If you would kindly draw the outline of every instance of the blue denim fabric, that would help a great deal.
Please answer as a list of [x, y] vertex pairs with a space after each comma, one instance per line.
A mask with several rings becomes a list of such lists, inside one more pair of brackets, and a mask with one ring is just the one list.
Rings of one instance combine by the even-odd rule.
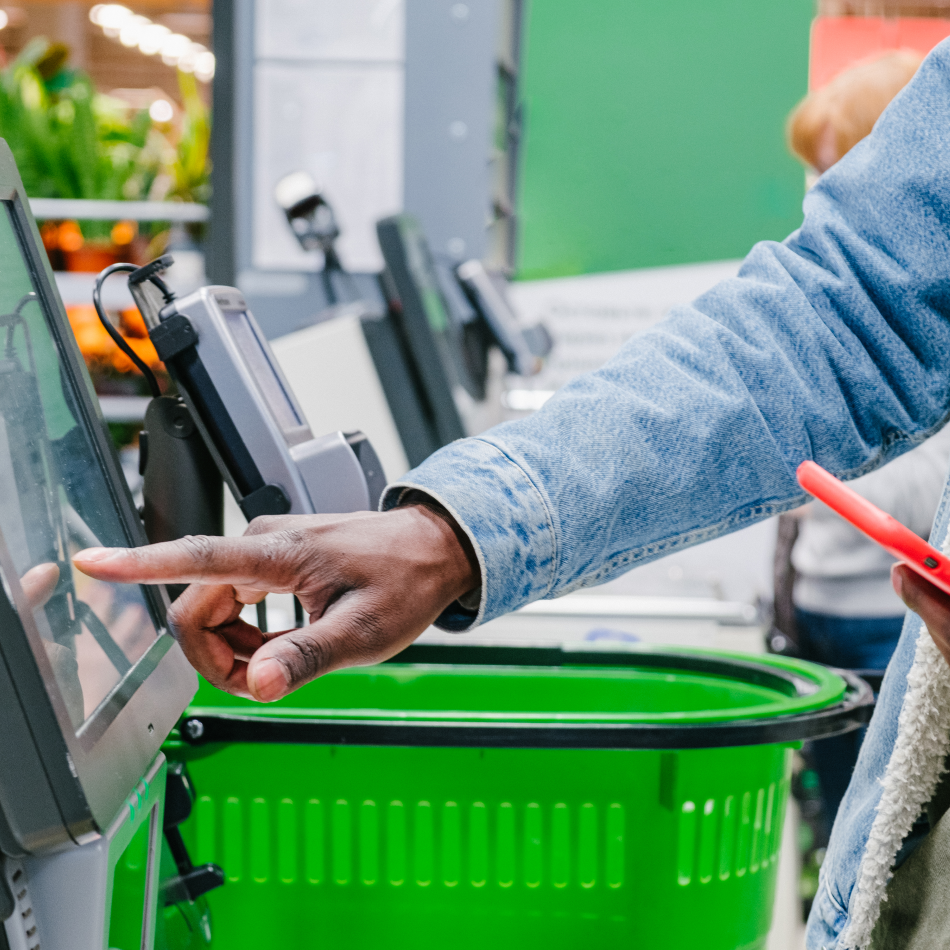
[[804, 659], [827, 665], [846, 669], [883, 671], [887, 666], [899, 641], [903, 626], [903, 616], [873, 617], [849, 617], [816, 613], [795, 608], [795, 625], [799, 654]]
[[[806, 197], [804, 226], [782, 243], [761, 243], [752, 250], [736, 279], [723, 282], [689, 306], [679, 307], [660, 325], [632, 339], [606, 366], [567, 385], [534, 416], [444, 448], [388, 490], [381, 505], [391, 508], [409, 487], [427, 491], [451, 512], [473, 540], [482, 571], [483, 585], [477, 614], [457, 609], [440, 618], [448, 629], [462, 629], [534, 601], [605, 582], [635, 566], [797, 506], [805, 500], [793, 474], [801, 460], [811, 459], [845, 478], [863, 474], [912, 447], [944, 424], [950, 405], [950, 53], [947, 41], [930, 54], [916, 77], [882, 116], [872, 134], [824, 176]], [[808, 948], [836, 948], [880, 791], [878, 780], [887, 765], [920, 622], [912, 618], [906, 624], [829, 848], [809, 928]], [[939, 513], [938, 544], [946, 534], [947, 500]]]

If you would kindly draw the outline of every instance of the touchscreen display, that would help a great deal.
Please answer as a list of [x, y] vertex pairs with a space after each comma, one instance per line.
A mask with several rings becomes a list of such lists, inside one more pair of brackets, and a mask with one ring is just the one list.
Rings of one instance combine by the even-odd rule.
[[[141, 588], [95, 581], [73, 570], [70, 556], [89, 546], [128, 546], [108, 483], [76, 405], [75, 395], [17, 237], [9, 201], [0, 214], [0, 535], [6, 549], [4, 583], [18, 610], [30, 609], [43, 648], [75, 729], [85, 722], [158, 636]], [[11, 571], [17, 576], [12, 583], [5, 575]]]
[[225, 311], [224, 315], [229, 329], [243, 356], [271, 412], [282, 431], [286, 432], [304, 424], [297, 412], [271, 362], [272, 358], [264, 348], [245, 312]]
[[442, 298], [427, 244], [415, 221], [406, 219], [402, 222], [401, 231], [404, 241], [407, 265], [416, 284], [429, 325], [435, 334], [445, 334], [449, 325], [449, 319]]

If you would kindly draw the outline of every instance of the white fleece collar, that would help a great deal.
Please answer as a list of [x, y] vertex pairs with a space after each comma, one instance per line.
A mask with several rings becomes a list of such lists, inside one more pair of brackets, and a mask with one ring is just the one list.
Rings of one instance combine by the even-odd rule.
[[[898, 850], [925, 806], [934, 795], [950, 746], [950, 668], [929, 634], [923, 628], [918, 640], [913, 664], [907, 676], [907, 688], [899, 717], [896, 741], [882, 781], [883, 791], [859, 868], [855, 891], [850, 902], [849, 922], [838, 946], [843, 950], [866, 950], [880, 913], [881, 902], [886, 899], [886, 888]], [[949, 536], [942, 549], [950, 555]]]

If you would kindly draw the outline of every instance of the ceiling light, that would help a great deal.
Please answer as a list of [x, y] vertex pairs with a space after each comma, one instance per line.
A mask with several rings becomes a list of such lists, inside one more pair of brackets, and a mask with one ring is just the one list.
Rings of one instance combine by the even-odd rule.
[[215, 71], [215, 55], [209, 51], [203, 51], [196, 57], [195, 68], [195, 74], [198, 79], [204, 82], [208, 82], [213, 78]]
[[120, 27], [133, 13], [127, 8], [118, 4], [97, 4], [90, 9], [89, 18], [93, 23], [101, 27]]
[[4, 28], [8, 25], [9, 21], [9, 17], [5, 10], [0, 9], [0, 29]]
[[188, 73], [194, 73], [197, 58], [201, 50], [197, 48], [199, 44], [192, 43], [180, 57], [177, 65], [179, 70]]
[[149, 115], [155, 122], [164, 123], [171, 121], [174, 113], [171, 103], [164, 99], [155, 99], [149, 107]]
[[152, 23], [143, 29], [141, 36], [137, 45], [141, 52], [146, 55], [153, 55], [159, 52], [162, 47], [164, 40], [171, 32], [168, 28], [162, 25]]
[[[128, 8], [120, 4], [99, 3], [90, 8], [89, 17], [91, 22], [100, 27], [107, 36], [118, 39], [126, 47], [137, 47], [144, 55], [154, 55], [160, 53], [163, 63], [187, 73], [194, 73], [197, 79], [205, 83], [210, 82], [215, 73], [215, 56], [203, 45], [193, 41], [183, 34], [174, 33], [166, 26], [154, 23], [147, 17], [135, 14]], [[6, 14], [0, 8], [0, 30], [6, 25]]]
[[150, 25], [150, 22], [146, 17], [134, 15], [123, 24], [119, 32], [119, 39], [122, 45], [130, 48], [137, 46], [143, 34], [146, 27]]
[[90, 10], [90, 20], [101, 27], [109, 36], [116, 37], [124, 24], [134, 16], [131, 10], [119, 4], [98, 4]]
[[174, 33], [167, 36], [163, 39], [160, 52], [163, 61], [166, 65], [175, 66], [181, 57], [191, 46], [191, 40], [186, 36]]

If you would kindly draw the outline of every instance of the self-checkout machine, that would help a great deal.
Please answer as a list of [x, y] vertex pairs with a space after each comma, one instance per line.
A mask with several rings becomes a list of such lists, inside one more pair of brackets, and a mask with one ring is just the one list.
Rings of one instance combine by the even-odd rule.
[[[16, 950], [151, 947], [155, 928], [167, 765], [159, 749], [197, 687], [195, 675], [165, 626], [166, 591], [96, 582], [73, 571], [70, 556], [89, 545], [132, 546], [146, 541], [55, 285], [13, 158], [5, 143], [0, 143], [0, 576], [0, 848], [2, 864], [0, 879], [0, 940]], [[112, 910], [121, 902], [125, 910], [121, 934], [113, 926]]]
[[176, 827], [191, 809], [190, 788], [180, 766], [169, 767], [160, 750], [197, 688], [197, 677], [167, 629], [168, 589], [96, 582], [72, 569], [71, 556], [91, 546], [134, 546], [220, 525], [221, 480], [230, 486], [246, 515], [354, 510], [375, 506], [383, 476], [374, 452], [361, 433], [332, 433], [315, 439], [243, 299], [234, 288], [205, 288], [177, 302], [160, 279], [167, 260], [141, 270], [127, 264], [108, 269], [131, 271], [133, 292], [179, 394], [156, 395], [147, 412], [145, 512], [135, 509], [61, 301], [10, 150], [0, 141], [0, 670], [0, 944], [18, 950], [150, 950], [167, 906], [179, 908], [186, 929], [180, 945], [200, 945], [210, 937], [202, 895], [223, 880], [219, 867], [192, 865]]
[[324, 261], [319, 273], [324, 297], [331, 304], [299, 329], [271, 341], [272, 349], [310, 416], [330, 428], [355, 417], [370, 432], [390, 475], [397, 477], [455, 439], [480, 433], [501, 420], [501, 394], [506, 373], [528, 376], [538, 372], [553, 343], [543, 326], [523, 326], [508, 301], [502, 275], [489, 272], [480, 260], [456, 261], [432, 252], [418, 220], [406, 213], [379, 221], [376, 231], [385, 266], [373, 295], [344, 270], [334, 245], [341, 232], [330, 203], [309, 174], [300, 170], [279, 180], [274, 196], [301, 248]]

